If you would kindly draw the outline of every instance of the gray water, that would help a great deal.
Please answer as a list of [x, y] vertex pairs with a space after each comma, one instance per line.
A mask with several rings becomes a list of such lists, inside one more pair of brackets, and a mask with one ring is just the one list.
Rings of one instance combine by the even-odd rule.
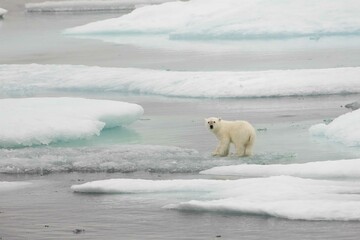
[[[128, 129], [118, 128], [104, 131], [99, 137], [65, 143], [57, 143], [50, 146], [25, 149], [35, 159], [44, 152], [69, 158], [80, 148], [85, 148], [80, 157], [92, 159], [92, 150], [114, 148], [125, 145], [146, 146], [150, 145], [173, 146], [198, 151], [193, 158], [182, 157], [159, 160], [142, 156], [131, 160], [137, 164], [132, 171], [106, 172], [77, 171], [73, 169], [57, 172], [41, 171], [30, 174], [0, 174], [0, 181], [28, 181], [32, 183], [30, 187], [0, 193], [0, 239], [215, 239], [358, 239], [360, 222], [332, 221], [303, 221], [289, 220], [266, 216], [222, 213], [180, 212], [161, 208], [170, 203], [185, 201], [198, 197], [184, 194], [75, 194], [69, 186], [95, 180], [115, 178], [168, 179], [189, 179], [210, 177], [198, 175], [198, 171], [218, 165], [229, 165], [241, 162], [268, 164], [275, 163], [293, 163], [326, 160], [360, 158], [360, 148], [350, 148], [321, 139], [314, 139], [307, 133], [310, 125], [333, 119], [349, 110], [341, 106], [359, 99], [360, 95], [347, 95], [271, 98], [221, 99], [171, 98], [156, 96], [126, 95], [111, 93], [48, 92], [36, 96], [70, 96], [127, 101], [137, 103], [144, 107], [145, 115]], [[63, 29], [93, 21], [118, 16], [122, 13], [62, 14], [28, 14], [24, 12], [23, 1], [0, 1], [0, 5], [11, 11], [0, 23], [0, 63], [79, 64], [89, 65], [182, 70], [247, 70], [316, 68], [360, 65], [360, 46], [348, 45], [340, 43], [319, 48], [296, 47], [283, 50], [279, 45], [267, 51], [201, 52], [163, 50], [139, 47], [135, 45], [106, 43], [99, 40], [79, 39], [65, 37], [60, 33]], [[214, 159], [209, 155], [216, 144], [216, 139], [204, 128], [203, 117], [219, 116], [225, 119], [245, 119], [254, 124], [258, 135], [254, 157], [240, 160], [229, 157], [224, 159]], [[168, 161], [176, 161], [176, 165], [167, 165]], [[15, 149], [15, 155], [25, 150]], [[7, 157], [3, 153], [2, 160]]]

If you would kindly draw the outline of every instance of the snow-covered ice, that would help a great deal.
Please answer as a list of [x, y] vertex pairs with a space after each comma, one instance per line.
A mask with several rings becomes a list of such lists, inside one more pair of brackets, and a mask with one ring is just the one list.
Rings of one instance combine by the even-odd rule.
[[131, 179], [113, 179], [90, 182], [79, 185], [72, 185], [72, 190], [76, 192], [87, 193], [138, 193], [136, 194], [163, 193], [170, 194], [176, 192], [189, 193], [188, 197], [194, 200], [166, 205], [165, 208], [170, 209], [193, 211], [204, 211], [219, 212], [235, 214], [246, 214], [265, 215], [290, 219], [313, 220], [360, 220], [360, 185], [356, 182], [317, 180], [305, 179], [287, 176], [276, 176], [278, 177], [243, 179], [235, 180], [210, 180], [202, 179], [180, 180], [153, 180]]
[[0, 74], [2, 78], [0, 82], [0, 95], [7, 96], [26, 96], [36, 91], [57, 90], [92, 91], [107, 91], [142, 94], [152, 94], [168, 96], [221, 98], [222, 97], [272, 97], [355, 93], [360, 93], [360, 67], [320, 69], [277, 70], [261, 71], [226, 72], [191, 72], [156, 70], [129, 68], [116, 68], [94, 67], [75, 65], [47, 65], [30, 64], [26, 65], [0, 65]]
[[0, 8], [0, 20], [8, 11], [6, 9]]
[[98, 135], [105, 128], [110, 128], [130, 124], [139, 118], [143, 113], [143, 108], [136, 104], [106, 100], [100, 100], [76, 98], [23, 98], [19, 99], [0, 99], [0, 105], [1, 113], [0, 124], [3, 128], [0, 132], [0, 147], [11, 147], [28, 146], [44, 144], [48, 144], [59, 141], [67, 141], [87, 138]]
[[338, 142], [343, 144], [347, 146], [360, 146], [360, 124], [359, 126], [360, 118], [360, 109], [344, 114], [338, 117], [331, 122], [327, 124], [323, 123], [314, 125], [309, 129], [310, 134], [314, 136], [320, 137], [324, 137], [334, 142]]
[[172, 0], [68, 0], [66, 1], [48, 1], [36, 3], [29, 3], [25, 4], [26, 10], [29, 12], [63, 12], [86, 11], [109, 11], [120, 10], [132, 10], [139, 6], [154, 4], [158, 4], [171, 1]]
[[301, 177], [319, 179], [333, 179], [360, 178], [360, 159], [351, 159], [349, 160], [344, 160], [324, 161], [312, 162], [297, 164], [271, 164], [267, 165], [247, 164], [227, 166], [221, 166], [199, 172], [200, 174], [215, 175], [238, 176], [241, 177], [263, 177], [285, 175], [297, 177]]
[[128, 14], [120, 17], [91, 23], [68, 29], [64, 33], [71, 34], [167, 34], [169, 38], [176, 39], [235, 39], [258, 38], [268, 38], [312, 36], [360, 34], [360, 19], [357, 15], [360, 11], [360, 5], [357, 0], [330, 1], [322, 0], [285, 1], [279, 0], [274, 1], [258, 0], [192, 0], [166, 3], [158, 5], [139, 8]]
[[28, 182], [22, 182], [18, 181], [16, 182], [0, 181], [0, 192], [6, 191], [15, 190], [29, 186], [32, 183]]

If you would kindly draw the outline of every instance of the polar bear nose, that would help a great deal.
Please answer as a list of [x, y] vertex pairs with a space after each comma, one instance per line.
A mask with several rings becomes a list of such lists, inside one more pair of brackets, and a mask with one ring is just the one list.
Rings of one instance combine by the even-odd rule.
[[213, 129], [213, 125], [210, 125], [210, 129]]

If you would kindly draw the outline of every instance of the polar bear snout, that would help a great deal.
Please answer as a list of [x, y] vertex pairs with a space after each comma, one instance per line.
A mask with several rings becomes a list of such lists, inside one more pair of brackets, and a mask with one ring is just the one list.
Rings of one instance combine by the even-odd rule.
[[214, 128], [213, 125], [208, 126], [211, 128], [209, 129], [213, 129]]

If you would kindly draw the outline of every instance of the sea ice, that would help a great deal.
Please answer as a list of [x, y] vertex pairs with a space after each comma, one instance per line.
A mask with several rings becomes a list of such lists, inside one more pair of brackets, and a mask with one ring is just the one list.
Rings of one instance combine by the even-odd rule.
[[246, 177], [263, 177], [284, 175], [318, 179], [333, 179], [338, 178], [342, 179], [351, 178], [360, 178], [360, 159], [352, 159], [350, 160], [344, 160], [324, 161], [295, 164], [271, 164], [267, 165], [247, 164], [228, 166], [224, 166], [216, 167], [200, 172], [200, 174], [233, 176]]
[[360, 82], [357, 78], [360, 74], [360, 67], [320, 69], [277, 70], [261, 71], [227, 72], [191, 72], [156, 70], [129, 68], [112, 68], [71, 65], [47, 65], [29, 64], [27, 65], [0, 65], [0, 74], [3, 78], [0, 82], [0, 96], [26, 96], [37, 91], [62, 90], [89, 91], [108, 91], [141, 94], [154, 94], [168, 96], [220, 98], [225, 97], [270, 97], [316, 95], [331, 94], [360, 93]]
[[0, 147], [14, 147], [47, 144], [59, 141], [68, 141], [78, 139], [82, 139], [98, 135], [105, 128], [110, 128], [130, 124], [139, 118], [143, 113], [143, 108], [139, 105], [123, 102], [76, 98], [23, 98], [19, 99], [0, 99], [0, 105], [1, 113], [0, 124], [3, 128], [0, 132]]
[[145, 5], [158, 4], [170, 1], [172, 0], [70, 0], [72, 1], [48, 1], [37, 3], [29, 3], [25, 4], [26, 10], [29, 12], [62, 12], [85, 11], [109, 11], [118, 10], [132, 10], [139, 6]]
[[309, 36], [339, 35], [359, 34], [360, 28], [360, 19], [357, 15], [360, 11], [360, 5], [357, 0], [332, 1], [322, 0], [285, 1], [279, 0], [274, 1], [258, 0], [194, 0], [173, 2], [139, 8], [128, 14], [120, 17], [91, 23], [65, 30], [65, 34], [164, 34], [173, 39], [225, 39], [270, 38]]
[[146, 193], [189, 193], [189, 197], [196, 200], [166, 205], [165, 208], [192, 211], [206, 211], [236, 214], [248, 214], [265, 215], [290, 219], [313, 220], [360, 220], [360, 195], [358, 194], [360, 190], [360, 186], [357, 182], [316, 180], [305, 179], [287, 176], [275, 176], [277, 177], [228, 180], [210, 180], [202, 179], [180, 180], [153, 180], [131, 179], [113, 179], [90, 182], [79, 185], [74, 185], [71, 187], [74, 192], [89, 193], [135, 193], [139, 194]]
[[205, 192], [212, 191], [215, 189], [219, 190], [224, 185], [222, 181], [214, 180], [201, 180], [203, 179], [195, 180], [154, 180], [132, 179], [109, 179], [107, 180], [101, 180], [97, 181], [89, 182], [79, 185], [74, 185], [70, 188], [75, 192], [90, 193], [154, 193], [161, 192], [159, 193], [168, 192]]
[[321, 123], [322, 124], [313, 125], [309, 130], [310, 134], [314, 136], [325, 137], [330, 140], [334, 142], [338, 142], [343, 144], [347, 146], [353, 146], [351, 147], [360, 146], [360, 124], [359, 126], [360, 118], [360, 109], [344, 114], [338, 117], [331, 122], [327, 124]]

